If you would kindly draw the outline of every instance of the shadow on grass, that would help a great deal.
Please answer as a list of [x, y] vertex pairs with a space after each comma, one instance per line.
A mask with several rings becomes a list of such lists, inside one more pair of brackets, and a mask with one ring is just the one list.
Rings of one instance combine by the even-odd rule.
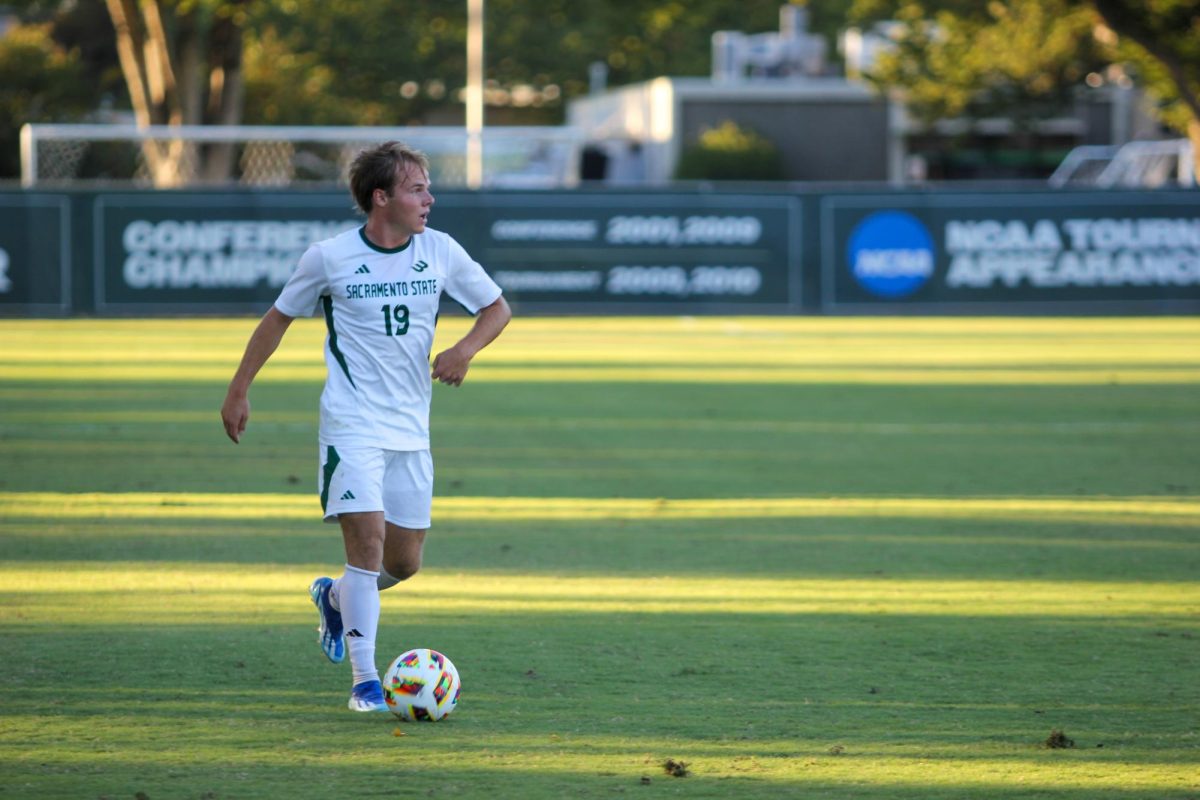
[[[858, 577], [1158, 581], [1191, 581], [1200, 569], [1200, 534], [1188, 523], [1101, 526], [1039, 519], [1025, 521], [805, 517], [801, 518], [642, 521], [458, 522], [436, 525], [429, 534], [425, 564], [430, 569], [525, 574], [678, 575], [782, 576], [794, 579]], [[336, 526], [315, 522], [159, 521], [113, 518], [101, 520], [26, 520], [17, 517], [0, 524], [0, 561], [23, 562], [90, 561], [113, 562], [277, 563], [286, 565], [339, 562], [341, 544]]]
[[[1049, 495], [1143, 495], [1197, 492], [1195, 451], [1200, 434], [1192, 386], [895, 386], [588, 383], [559, 386], [480, 383], [437, 393], [432, 416], [440, 495], [450, 491], [485, 496], [739, 497], [773, 495], [996, 495], [1038, 493]], [[25, 387], [24, 399], [0, 399], [0, 414], [22, 422], [0, 425], [0, 465], [0, 491], [283, 491], [316, 485], [316, 382], [265, 383], [255, 385], [255, 413], [242, 446], [226, 442], [218, 416], [224, 385], [130, 384], [115, 394], [103, 384], [72, 384], [64, 397], [62, 384], [13, 382], [12, 391]], [[156, 417], [166, 408], [186, 416], [188, 422]]]
[[[1195, 756], [1192, 714], [1200, 695], [1193, 678], [1200, 640], [1190, 619], [1113, 620], [1022, 616], [1001, 618], [859, 614], [625, 614], [521, 613], [453, 616], [410, 614], [391, 606], [384, 611], [377, 652], [380, 665], [409, 647], [433, 646], [453, 658], [464, 678], [463, 725], [481, 727], [481, 735], [575, 733], [635, 740], [667, 737], [684, 741], [833, 739], [834, 743], [982, 741], [998, 737], [1036, 743], [1053, 727], [1072, 726], [1103, 735], [1139, 739], [1140, 757], [1151, 757], [1153, 736], [1174, 737]], [[127, 725], [222, 718], [281, 721], [343, 709], [350, 669], [328, 664], [316, 646], [312, 623], [255, 617], [238, 624], [90, 625], [84, 616], [55, 626], [3, 626], [5, 641], [24, 658], [4, 664], [3, 708], [7, 717], [124, 718]]]

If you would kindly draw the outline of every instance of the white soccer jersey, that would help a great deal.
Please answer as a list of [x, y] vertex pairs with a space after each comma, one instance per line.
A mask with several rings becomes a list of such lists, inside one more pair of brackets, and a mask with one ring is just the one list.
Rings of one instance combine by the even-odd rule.
[[321, 400], [319, 439], [323, 445], [368, 445], [389, 450], [420, 450], [429, 448], [428, 419], [431, 394], [430, 356], [441, 295], [444, 291], [473, 314], [501, 296], [501, 289], [451, 236], [428, 227], [401, 248], [383, 249], [369, 242], [362, 227], [310, 246], [274, 304], [281, 313], [294, 317], [324, 314], [327, 330], [325, 353], [328, 374]]

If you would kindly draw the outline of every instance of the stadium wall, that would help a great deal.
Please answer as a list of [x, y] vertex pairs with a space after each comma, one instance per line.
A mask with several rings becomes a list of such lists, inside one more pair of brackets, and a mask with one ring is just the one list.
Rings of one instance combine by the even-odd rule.
[[[497, 278], [520, 314], [1190, 314], [1200, 311], [1200, 193], [1193, 191], [784, 191], [691, 189], [655, 192], [614, 190], [439, 192], [432, 224], [451, 233]], [[344, 193], [277, 191], [0, 191], [0, 314], [8, 316], [154, 316], [188, 314], [260, 314], [268, 307], [308, 243], [361, 223]]]

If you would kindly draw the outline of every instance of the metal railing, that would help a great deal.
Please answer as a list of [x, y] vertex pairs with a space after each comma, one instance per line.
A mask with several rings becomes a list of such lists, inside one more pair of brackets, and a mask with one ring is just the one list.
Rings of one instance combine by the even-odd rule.
[[1083, 146], [1073, 149], [1049, 178], [1048, 183], [1053, 187], [1082, 186], [1105, 188], [1155, 188], [1167, 186], [1196, 186], [1194, 152], [1190, 141], [1186, 139], [1177, 140], [1137, 141], [1120, 146]]

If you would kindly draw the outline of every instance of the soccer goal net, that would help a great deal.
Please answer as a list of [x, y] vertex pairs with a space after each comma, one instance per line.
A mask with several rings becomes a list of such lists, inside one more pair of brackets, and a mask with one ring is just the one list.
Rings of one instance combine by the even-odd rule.
[[[261, 187], [344, 185], [350, 162], [363, 147], [397, 139], [426, 153], [430, 161], [431, 175], [440, 187], [463, 187], [467, 182], [468, 135], [464, 128], [443, 126], [391, 128], [377, 127], [261, 126], [170, 126], [26, 124], [21, 131], [22, 184], [28, 187], [50, 184], [127, 183], [138, 186], [169, 188], [239, 185]], [[500, 188], [557, 188], [577, 184], [582, 141], [578, 130], [568, 127], [495, 127], [482, 130], [482, 185]]]

